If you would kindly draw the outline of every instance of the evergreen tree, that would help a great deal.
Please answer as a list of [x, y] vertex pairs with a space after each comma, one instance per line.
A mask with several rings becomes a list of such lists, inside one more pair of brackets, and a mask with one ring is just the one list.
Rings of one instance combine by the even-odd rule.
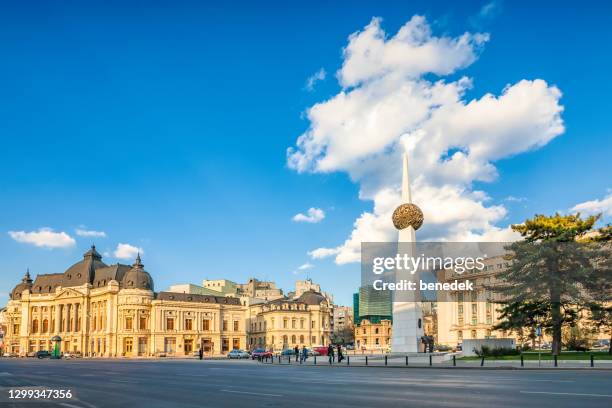
[[591, 216], [584, 219], [579, 215], [562, 215], [556, 214], [552, 216], [537, 215], [523, 224], [511, 226], [513, 230], [519, 232], [524, 239], [508, 245], [510, 263], [509, 269], [500, 273], [497, 277], [500, 282], [491, 288], [500, 293], [505, 305], [502, 309], [503, 319], [500, 326], [515, 327], [533, 327], [535, 317], [545, 327], [549, 328], [553, 338], [552, 351], [554, 355], [560, 355], [562, 326], [566, 323], [574, 323], [577, 309], [594, 300], [600, 288], [595, 288], [595, 281], [609, 282], [610, 273], [601, 273], [599, 260], [609, 259], [609, 252], [602, 251], [602, 246], [591, 242], [578, 242], [587, 233], [591, 231], [599, 216]]

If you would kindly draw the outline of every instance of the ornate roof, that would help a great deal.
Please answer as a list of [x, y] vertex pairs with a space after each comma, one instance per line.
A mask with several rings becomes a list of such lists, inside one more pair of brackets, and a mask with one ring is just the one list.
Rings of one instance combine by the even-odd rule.
[[160, 292], [156, 294], [156, 300], [169, 301], [189, 302], [210, 303], [222, 304], [237, 305], [241, 305], [240, 298], [218, 296], [193, 294], [172, 292]]
[[298, 301], [302, 302], [308, 305], [319, 305], [323, 302], [325, 301], [326, 303], [326, 299], [321, 293], [310, 290], [305, 292], [298, 298]]
[[17, 300], [21, 298], [21, 293], [28, 288], [33, 294], [53, 293], [58, 286], [65, 287], [72, 287], [90, 284], [94, 287], [103, 287], [113, 280], [119, 282], [121, 288], [136, 288], [154, 290], [154, 283], [149, 273], [144, 270], [140, 257], [139, 255], [132, 266], [119, 264], [109, 266], [102, 262], [102, 257], [96, 250], [94, 245], [88, 251], [83, 254], [83, 259], [69, 267], [64, 273], [44, 274], [38, 274], [33, 283], [28, 270], [20, 283], [11, 291], [11, 299]]

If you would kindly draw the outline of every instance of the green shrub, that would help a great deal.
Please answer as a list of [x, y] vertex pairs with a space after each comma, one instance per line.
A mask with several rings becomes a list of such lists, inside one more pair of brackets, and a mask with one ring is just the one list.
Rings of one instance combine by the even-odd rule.
[[505, 347], [489, 348], [491, 347], [484, 345], [479, 349], [474, 349], [474, 352], [480, 357], [497, 357], [511, 355], [519, 355], [521, 350]]

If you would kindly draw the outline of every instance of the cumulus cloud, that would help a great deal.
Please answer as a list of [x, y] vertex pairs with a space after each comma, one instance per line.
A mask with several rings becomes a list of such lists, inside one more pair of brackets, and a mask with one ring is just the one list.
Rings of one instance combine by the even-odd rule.
[[74, 246], [76, 242], [71, 236], [64, 232], [56, 232], [50, 228], [41, 228], [36, 231], [27, 232], [25, 231], [9, 231], [8, 233], [11, 238], [20, 243], [30, 244], [38, 247], [53, 248], [64, 248]]
[[375, 18], [362, 30], [351, 35], [343, 54], [342, 66], [337, 74], [342, 90], [330, 99], [315, 104], [307, 110], [308, 128], [287, 151], [288, 166], [296, 171], [317, 173], [344, 172], [359, 186], [359, 199], [373, 201], [373, 209], [362, 214], [355, 220], [352, 232], [344, 243], [332, 248], [318, 248], [308, 253], [315, 259], [334, 256], [337, 263], [358, 262], [361, 242], [394, 240], [397, 234], [390, 221], [391, 214], [400, 201], [401, 154], [409, 154], [413, 201], [421, 207], [425, 215], [425, 224], [417, 234], [421, 240], [467, 241], [517, 239], [511, 229], [498, 226], [508, 214], [504, 205], [492, 205], [486, 192], [473, 189], [474, 182], [491, 182], [498, 178], [495, 161], [543, 146], [564, 132], [560, 90], [541, 79], [519, 81], [504, 87], [498, 94], [490, 93], [468, 100], [465, 95], [472, 85], [473, 79], [465, 77], [444, 78], [475, 62], [489, 36], [481, 33], [466, 33], [458, 37], [434, 36], [424, 17], [414, 16], [394, 35], [388, 35], [382, 28], [380, 19]]
[[305, 87], [307, 91], [313, 91], [315, 86], [317, 82], [325, 80], [327, 74], [324, 68], [320, 68], [317, 72], [312, 75], [307, 79]]
[[116, 258], [126, 260], [130, 260], [135, 258], [140, 252], [141, 256], [144, 252], [142, 248], [125, 243], [119, 243], [116, 248], [113, 254]]
[[600, 199], [596, 199], [577, 204], [570, 210], [573, 212], [579, 212], [585, 215], [594, 215], [602, 213], [603, 218], [612, 217], [612, 192], [608, 192], [608, 193], [604, 198]]
[[102, 231], [90, 230], [85, 229], [84, 227], [80, 227], [75, 230], [76, 235], [84, 237], [93, 237], [104, 238], [106, 237], [106, 233]]
[[297, 214], [292, 218], [294, 222], [298, 222], [317, 223], [322, 221], [325, 217], [325, 212], [321, 209], [312, 207], [308, 209], [306, 214], [300, 213]]

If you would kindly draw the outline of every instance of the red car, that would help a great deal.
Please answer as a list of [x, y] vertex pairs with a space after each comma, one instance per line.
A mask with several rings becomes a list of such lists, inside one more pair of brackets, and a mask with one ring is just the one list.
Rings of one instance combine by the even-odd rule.
[[319, 355], [323, 356], [327, 356], [328, 354], [328, 347], [326, 346], [314, 346], [313, 345], [312, 350], [319, 353]]
[[270, 351], [266, 351], [265, 349], [259, 348], [252, 351], [251, 356], [252, 359], [259, 359], [259, 358], [263, 359], [268, 358], [272, 358], [274, 354]]

